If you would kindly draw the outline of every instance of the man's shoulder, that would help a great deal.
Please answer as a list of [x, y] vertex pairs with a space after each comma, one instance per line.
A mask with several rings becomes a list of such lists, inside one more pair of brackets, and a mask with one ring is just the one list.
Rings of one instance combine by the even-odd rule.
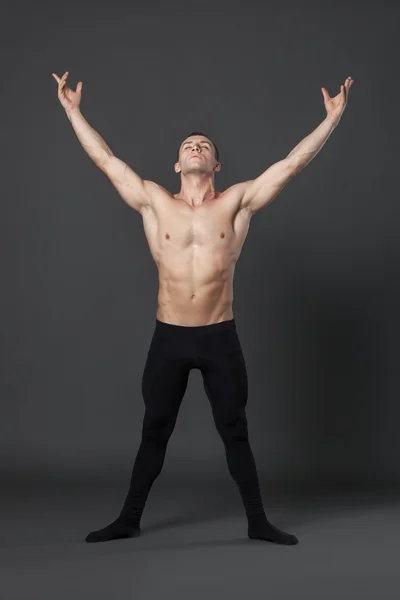
[[152, 208], [157, 201], [157, 200], [161, 198], [165, 200], [166, 195], [170, 199], [174, 197], [168, 190], [159, 184], [151, 180], [144, 180], [144, 184], [147, 194], [149, 200], [149, 204]]
[[245, 192], [251, 182], [252, 181], [241, 181], [243, 182], [236, 183], [232, 185], [223, 192], [221, 193], [224, 194], [239, 194], [239, 195]]
[[244, 181], [234, 184], [228, 188], [220, 194], [228, 200], [232, 200], [236, 210], [240, 210], [242, 206], [242, 201], [249, 186], [252, 181]]
[[165, 188], [159, 184], [151, 180], [144, 180], [144, 184], [149, 193], [165, 193], [171, 196], [171, 193]]

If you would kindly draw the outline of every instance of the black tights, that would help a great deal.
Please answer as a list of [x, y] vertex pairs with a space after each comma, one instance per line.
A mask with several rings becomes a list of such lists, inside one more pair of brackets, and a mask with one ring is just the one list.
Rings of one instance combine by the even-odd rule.
[[145, 410], [141, 442], [133, 468], [129, 490], [120, 516], [134, 525], [139, 524], [148, 494], [154, 481], [160, 473], [164, 462], [168, 441], [174, 429], [181, 402], [186, 390], [190, 370], [196, 368], [201, 371], [206, 393], [211, 405], [215, 424], [224, 444], [229, 471], [239, 489], [248, 518], [264, 515], [255, 462], [249, 443], [245, 408], [247, 401], [248, 388], [246, 367], [234, 319], [204, 326], [191, 327], [168, 324], [157, 320], [143, 375], [142, 388]]
[[245, 363], [237, 333], [234, 319], [206, 326], [188, 327], [169, 324], [157, 320], [143, 375], [142, 387], [145, 409], [141, 442], [133, 468], [129, 490], [122, 510], [117, 519], [103, 529], [90, 532], [86, 538], [86, 542], [101, 542], [140, 535], [140, 521], [150, 488], [161, 471], [164, 462], [168, 441], [173, 431], [182, 399], [186, 390], [190, 369], [197, 368], [201, 371], [205, 390], [210, 402], [217, 429], [224, 443], [229, 470], [240, 491], [248, 521], [248, 538], [289, 545], [298, 544], [296, 536], [278, 529], [268, 521], [263, 508], [254, 458], [249, 444], [245, 409], [248, 389]]

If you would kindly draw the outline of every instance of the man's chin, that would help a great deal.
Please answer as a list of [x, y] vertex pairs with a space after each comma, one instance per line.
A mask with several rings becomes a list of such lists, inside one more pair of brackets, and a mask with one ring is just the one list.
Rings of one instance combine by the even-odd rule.
[[207, 173], [211, 175], [213, 173], [206, 170], [204, 167], [205, 166], [197, 165], [191, 165], [185, 172], [184, 174], [207, 174]]

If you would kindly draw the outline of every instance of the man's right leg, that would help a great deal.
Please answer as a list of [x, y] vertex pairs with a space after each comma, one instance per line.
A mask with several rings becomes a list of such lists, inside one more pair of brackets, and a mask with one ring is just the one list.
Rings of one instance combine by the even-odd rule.
[[145, 405], [145, 413], [143, 423], [141, 443], [134, 464], [128, 493], [119, 517], [104, 529], [92, 532], [85, 538], [87, 542], [108, 541], [114, 539], [136, 536], [140, 534], [140, 521], [148, 494], [154, 481], [160, 473], [164, 462], [168, 441], [173, 431], [182, 399], [186, 390], [190, 368], [188, 362], [183, 359], [179, 360], [176, 353], [171, 353], [174, 349], [171, 339], [162, 338], [155, 331], [146, 363], [142, 380], [142, 392]]

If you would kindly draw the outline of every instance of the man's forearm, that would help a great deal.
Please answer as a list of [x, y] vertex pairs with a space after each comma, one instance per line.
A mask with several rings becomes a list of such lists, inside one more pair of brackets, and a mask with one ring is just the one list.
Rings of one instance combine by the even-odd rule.
[[101, 168], [113, 153], [105, 141], [88, 123], [78, 108], [71, 110], [66, 110], [67, 117], [70, 121], [75, 132], [82, 146], [87, 153], [97, 166]]
[[312, 133], [307, 136], [288, 154], [286, 158], [292, 160], [296, 172], [301, 171], [316, 155], [321, 149], [337, 125], [327, 117], [320, 124]]

